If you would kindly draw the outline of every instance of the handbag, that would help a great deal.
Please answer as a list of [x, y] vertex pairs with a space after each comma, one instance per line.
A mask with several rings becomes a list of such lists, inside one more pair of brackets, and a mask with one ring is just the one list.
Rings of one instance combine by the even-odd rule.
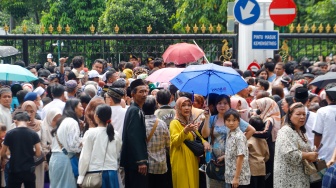
[[185, 145], [193, 152], [195, 156], [199, 157], [203, 155], [204, 155], [204, 146], [202, 142], [202, 139], [198, 132], [199, 131], [193, 131], [193, 132], [196, 136], [195, 140], [184, 140]]
[[69, 157], [67, 149], [63, 147], [62, 143], [60, 142], [58, 138], [57, 134], [56, 132], [55, 136], [59, 146], [64, 154], [68, 156], [70, 159], [70, 161], [72, 168], [73, 173], [75, 178], [77, 179], [78, 175], [79, 177], [78, 165], [79, 159], [77, 155], [72, 155], [74, 156]]
[[310, 176], [310, 183], [313, 183], [322, 181], [324, 175], [327, 169], [327, 166], [325, 160], [319, 160], [315, 162], [313, 162], [313, 163], [317, 170], [317, 172], [311, 175]]
[[[99, 172], [91, 172], [93, 173], [87, 172], [85, 176], [82, 184], [82, 188], [101, 188], [102, 184], [102, 175], [103, 169], [105, 162], [106, 156], [108, 145], [108, 143], [107, 143], [105, 151], [104, 161], [102, 166], [102, 170]], [[108, 141], [109, 143], [109, 140]]]
[[311, 174], [317, 173], [317, 170], [315, 166], [312, 162], [308, 162], [305, 158], [303, 161], [302, 159], [304, 169], [304, 173], [307, 175], [313, 175]]
[[38, 157], [34, 156], [34, 162], [35, 166], [37, 166], [44, 162], [45, 160], [45, 156], [43, 152], [40, 153], [42, 154]]
[[211, 159], [206, 168], [206, 173], [209, 178], [220, 181], [225, 181], [225, 175], [224, 177], [225, 171], [225, 163], [216, 163], [216, 161]]

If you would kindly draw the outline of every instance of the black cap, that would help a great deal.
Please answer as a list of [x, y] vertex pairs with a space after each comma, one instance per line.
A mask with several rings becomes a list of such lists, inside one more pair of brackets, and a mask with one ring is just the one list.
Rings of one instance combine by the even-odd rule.
[[133, 81], [132, 81], [130, 85], [131, 91], [134, 91], [132, 90], [139, 86], [144, 85], [146, 85], [142, 79], [137, 79]]
[[138, 58], [134, 55], [132, 53], [130, 56], [130, 59], [134, 59], [132, 58], [136, 59]]
[[312, 74], [310, 73], [306, 73], [302, 75], [304, 76], [303, 77], [315, 78], [316, 77]]
[[331, 101], [336, 101], [336, 87], [332, 87], [332, 88], [326, 90], [326, 93], [328, 97]]
[[307, 100], [309, 95], [308, 93], [308, 89], [305, 87], [298, 87], [298, 89], [297, 87], [295, 91], [295, 95], [294, 97], [297, 103], [298, 102], [299, 102]]

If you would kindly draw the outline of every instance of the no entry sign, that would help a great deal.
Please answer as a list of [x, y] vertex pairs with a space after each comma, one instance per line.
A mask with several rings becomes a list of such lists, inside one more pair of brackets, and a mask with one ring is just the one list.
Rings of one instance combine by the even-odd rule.
[[273, 1], [270, 5], [269, 10], [269, 14], [271, 19], [274, 23], [275, 25], [280, 26], [284, 26], [288, 25], [293, 22], [296, 16], [296, 6], [293, 0], [273, 0]]

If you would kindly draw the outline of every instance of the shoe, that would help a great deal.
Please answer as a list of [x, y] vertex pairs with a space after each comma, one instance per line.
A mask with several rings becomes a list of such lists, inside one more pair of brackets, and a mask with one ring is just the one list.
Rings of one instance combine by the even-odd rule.
[[203, 164], [199, 169], [199, 171], [204, 172], [205, 174], [206, 170], [206, 164]]

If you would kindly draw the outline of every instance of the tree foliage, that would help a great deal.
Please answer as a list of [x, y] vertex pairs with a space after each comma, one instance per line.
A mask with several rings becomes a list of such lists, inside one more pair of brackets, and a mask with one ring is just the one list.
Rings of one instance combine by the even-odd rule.
[[223, 29], [226, 28], [227, 14], [227, 6], [228, 2], [233, 2], [233, 0], [206, 0], [208, 1], [200, 0], [175, 0], [177, 9], [175, 16], [176, 22], [174, 26], [174, 30], [181, 32], [185, 32], [185, 27], [188, 23], [190, 27], [195, 24], [199, 26], [203, 24], [207, 26], [210, 24], [215, 25], [220, 24]]
[[41, 21], [47, 28], [51, 24], [56, 28], [60, 24], [63, 28], [68, 24], [71, 28], [71, 33], [81, 34], [90, 32], [89, 28], [92, 24], [97, 26], [98, 21], [99, 17], [105, 9], [105, 0], [62, 0], [56, 1], [52, 0], [48, 0], [49, 5], [50, 3], [50, 8], [48, 12], [42, 12], [42, 17]]
[[150, 24], [153, 29], [153, 32], [165, 33], [171, 31], [171, 25], [169, 12], [161, 2], [163, 1], [151, 0], [108, 0], [106, 5], [106, 9], [102, 15], [99, 19], [99, 31], [105, 33], [114, 33], [114, 28], [117, 24], [120, 28], [119, 33], [147, 33], [147, 28]]

